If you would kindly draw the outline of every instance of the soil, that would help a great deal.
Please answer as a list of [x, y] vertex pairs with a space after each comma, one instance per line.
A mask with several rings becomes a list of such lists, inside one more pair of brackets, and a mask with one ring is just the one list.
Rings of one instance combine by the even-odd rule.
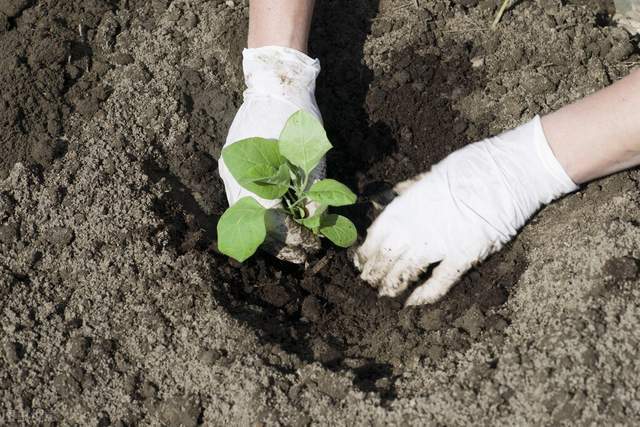
[[[93, 0], [84, 2], [0, 0], [1, 91], [0, 152], [0, 417], [2, 424], [50, 423], [91, 425], [346, 424], [628, 424], [640, 416], [636, 350], [640, 343], [638, 185], [640, 174], [632, 170], [591, 184], [540, 212], [510, 245], [465, 276], [442, 303], [403, 310], [402, 299], [381, 299], [359, 278], [346, 252], [327, 246], [305, 267], [287, 265], [261, 252], [241, 266], [216, 252], [215, 223], [227, 206], [216, 163], [228, 127], [242, 100], [241, 52], [247, 32], [247, 1], [154, 0], [149, 2]], [[359, 205], [345, 209], [363, 234], [376, 214], [368, 199], [382, 190], [425, 170], [456, 149], [553, 110], [622, 78], [640, 63], [640, 41], [614, 25], [612, 2], [518, 2], [506, 12], [497, 30], [488, 29], [499, 2], [491, 0], [419, 1], [317, 1], [310, 51], [323, 62], [316, 95], [334, 148], [328, 157], [328, 172], [361, 194]]]

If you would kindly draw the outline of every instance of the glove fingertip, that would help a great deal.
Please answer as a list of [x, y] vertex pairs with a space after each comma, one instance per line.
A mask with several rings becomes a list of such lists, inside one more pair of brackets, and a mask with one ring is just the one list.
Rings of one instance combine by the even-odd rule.
[[435, 268], [431, 277], [423, 284], [414, 290], [405, 303], [405, 307], [429, 304], [433, 304], [443, 298], [469, 268], [468, 264], [459, 264], [445, 259]]

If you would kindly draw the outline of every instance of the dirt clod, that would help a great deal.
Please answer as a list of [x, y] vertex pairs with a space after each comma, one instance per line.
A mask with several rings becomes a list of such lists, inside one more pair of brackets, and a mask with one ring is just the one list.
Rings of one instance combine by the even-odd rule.
[[473, 337], [476, 338], [480, 334], [484, 327], [486, 318], [480, 309], [475, 305], [474, 305], [467, 310], [466, 310], [462, 317], [458, 318], [454, 323], [455, 326], [460, 328], [464, 330]]
[[197, 426], [199, 417], [202, 410], [192, 399], [184, 398], [174, 398], [174, 399], [161, 403], [157, 410], [160, 421], [166, 425], [190, 427]]
[[321, 338], [317, 338], [312, 344], [312, 350], [314, 358], [322, 363], [327, 364], [332, 364], [342, 359], [344, 355], [336, 347], [326, 340]]
[[313, 322], [317, 322], [321, 320], [322, 316], [322, 307], [320, 301], [315, 297], [309, 294], [304, 300], [301, 307], [301, 313], [304, 317]]
[[638, 277], [640, 266], [640, 261], [632, 257], [626, 256], [623, 257], [608, 259], [604, 266], [604, 270], [606, 274], [610, 275], [618, 280], [631, 280]]
[[4, 344], [4, 356], [7, 362], [11, 364], [15, 364], [19, 362], [22, 357], [23, 347], [19, 343], [15, 342], [8, 342]]

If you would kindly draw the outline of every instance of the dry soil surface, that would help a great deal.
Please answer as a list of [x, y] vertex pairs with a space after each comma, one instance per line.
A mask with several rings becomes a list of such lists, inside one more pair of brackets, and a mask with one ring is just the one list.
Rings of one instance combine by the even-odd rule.
[[[443, 302], [433, 306], [402, 310], [402, 300], [380, 299], [358, 277], [345, 252], [326, 246], [306, 269], [282, 263], [262, 253], [241, 266], [216, 252], [215, 223], [227, 205], [215, 164], [228, 127], [242, 99], [241, 52], [246, 35], [248, 8], [244, 1], [196, 0], [0, 0], [0, 424], [127, 425], [367, 425], [632, 424], [640, 418], [640, 269], [639, 171], [629, 171], [591, 184], [540, 212], [508, 247], [468, 274]], [[317, 96], [334, 149], [329, 157], [329, 175], [347, 183], [361, 195], [360, 204], [347, 210], [363, 234], [374, 215], [367, 197], [424, 170], [458, 148], [565, 105], [623, 77], [640, 62], [639, 41], [610, 21], [615, 9], [606, 1], [517, 1], [494, 32], [489, 29], [497, 5], [495, 0], [408, 1], [318, 0], [310, 51], [323, 62]]]

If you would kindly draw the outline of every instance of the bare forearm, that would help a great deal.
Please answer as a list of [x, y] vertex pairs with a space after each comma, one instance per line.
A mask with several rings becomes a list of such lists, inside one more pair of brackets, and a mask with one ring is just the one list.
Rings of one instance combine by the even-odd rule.
[[543, 127], [552, 150], [570, 177], [579, 184], [640, 164], [640, 70], [636, 70], [627, 77], [596, 93], [542, 118]]
[[248, 47], [253, 48], [271, 45], [288, 47], [307, 53], [308, 37], [314, 5], [314, 0], [250, 0], [250, 15], [249, 26]]

